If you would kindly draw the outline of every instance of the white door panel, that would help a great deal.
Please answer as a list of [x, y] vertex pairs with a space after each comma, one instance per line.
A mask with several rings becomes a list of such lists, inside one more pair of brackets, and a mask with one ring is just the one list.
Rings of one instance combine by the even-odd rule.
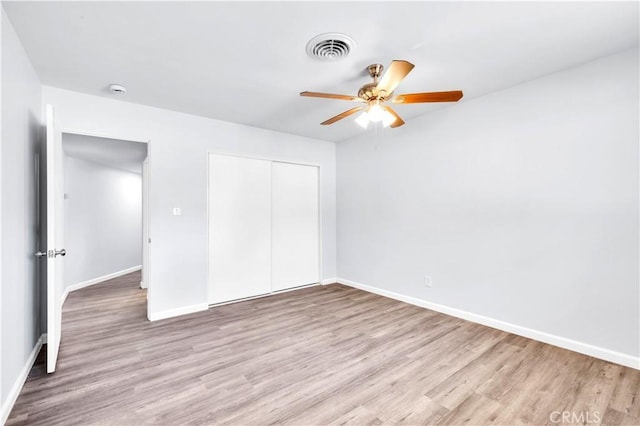
[[276, 291], [319, 282], [319, 211], [318, 168], [313, 166], [273, 162], [272, 167], [272, 291]]
[[47, 127], [46, 136], [46, 172], [47, 182], [46, 186], [47, 212], [47, 345], [47, 372], [51, 373], [55, 371], [61, 337], [62, 298], [64, 291], [63, 273], [64, 261], [64, 241], [63, 204], [64, 200], [63, 181], [63, 163], [62, 134], [59, 126], [55, 118], [54, 109], [51, 105], [47, 105], [46, 112], [46, 123]]
[[269, 293], [271, 288], [271, 163], [267, 161], [212, 154], [209, 158], [209, 260], [210, 264], [209, 303], [217, 303]]

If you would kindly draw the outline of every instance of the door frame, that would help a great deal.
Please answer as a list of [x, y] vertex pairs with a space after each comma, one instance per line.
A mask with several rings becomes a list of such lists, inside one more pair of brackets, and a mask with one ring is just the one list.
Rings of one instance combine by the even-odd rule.
[[[150, 242], [149, 206], [150, 202], [150, 177], [152, 150], [152, 146], [151, 139], [143, 139], [136, 137], [123, 136], [117, 134], [93, 132], [80, 129], [61, 127], [61, 134], [70, 134], [107, 139], [119, 140], [128, 142], [143, 143], [147, 145], [147, 158], [143, 161], [142, 190], [142, 197], [143, 203], [146, 199], [147, 209], [143, 204], [142, 226], [143, 231], [141, 236], [143, 252], [142, 267], [143, 268], [141, 272], [144, 279], [144, 284], [147, 291], [147, 319], [149, 319], [149, 305], [150, 295], [152, 291], [150, 283], [150, 264], [149, 260], [151, 251]], [[145, 237], [145, 229], [146, 231], [146, 240]], [[146, 163], [146, 168], [143, 164]]]
[[[207, 247], [206, 251], [207, 255], [207, 302], [208, 306], [217, 306], [236, 302], [240, 300], [249, 300], [262, 297], [267, 297], [274, 294], [282, 293], [305, 287], [310, 287], [316, 285], [322, 285], [323, 281], [323, 211], [323, 197], [322, 186], [323, 178], [322, 171], [323, 167], [320, 163], [285, 160], [275, 157], [248, 154], [217, 150], [207, 150], [207, 181], [206, 188], [207, 210]], [[210, 216], [210, 188], [209, 184], [210, 176], [210, 158], [211, 154], [218, 155], [223, 155], [242, 158], [260, 160], [290, 164], [317, 167], [318, 171], [318, 243], [319, 247], [318, 264], [319, 280], [317, 284], [308, 285], [266, 293], [268, 294], [254, 296], [242, 299], [212, 304], [210, 303], [211, 297], [210, 291], [211, 267], [209, 247], [211, 229]]]
[[149, 155], [147, 150], [147, 157], [143, 160], [142, 169], [142, 252], [142, 265], [140, 287], [148, 291], [149, 271], [149, 245], [150, 241], [149, 232]]

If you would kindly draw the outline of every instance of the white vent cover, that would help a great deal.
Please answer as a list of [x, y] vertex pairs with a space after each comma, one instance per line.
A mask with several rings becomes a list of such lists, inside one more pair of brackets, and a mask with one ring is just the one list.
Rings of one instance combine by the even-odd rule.
[[313, 58], [324, 61], [335, 61], [345, 57], [355, 48], [355, 44], [354, 40], [345, 34], [337, 33], [325, 33], [317, 36], [310, 40], [306, 47], [307, 54]]

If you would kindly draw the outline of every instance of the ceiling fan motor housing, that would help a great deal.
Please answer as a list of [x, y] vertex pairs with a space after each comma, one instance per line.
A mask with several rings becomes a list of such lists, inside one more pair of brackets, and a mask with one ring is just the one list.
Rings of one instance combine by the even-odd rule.
[[361, 87], [358, 92], [358, 97], [368, 102], [372, 100], [379, 100], [384, 101], [392, 96], [393, 92], [388, 94], [385, 92], [378, 92], [376, 88], [378, 84], [378, 80], [381, 75], [384, 68], [382, 64], [372, 64], [367, 67], [367, 71], [374, 81], [366, 84]]
[[377, 83], [367, 83], [360, 88], [358, 92], [358, 97], [366, 101], [372, 100], [377, 98], [377, 94], [375, 93], [375, 89], [377, 85]]

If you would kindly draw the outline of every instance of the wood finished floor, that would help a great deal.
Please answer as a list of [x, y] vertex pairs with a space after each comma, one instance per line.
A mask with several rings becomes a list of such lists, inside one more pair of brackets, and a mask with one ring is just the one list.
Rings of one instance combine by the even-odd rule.
[[301, 425], [348, 424], [471, 424], [552, 424], [550, 413], [568, 411], [582, 417], [583, 422], [622, 425], [640, 425], [640, 371], [634, 370], [340, 285], [315, 287], [215, 308], [208, 311], [153, 323], [146, 321], [145, 292], [137, 288], [140, 275], [136, 273], [71, 293], [63, 309], [63, 331], [57, 373], [46, 376], [42, 361], [34, 367], [6, 425], [58, 425], [223, 424], [246, 425], [294, 424]]

